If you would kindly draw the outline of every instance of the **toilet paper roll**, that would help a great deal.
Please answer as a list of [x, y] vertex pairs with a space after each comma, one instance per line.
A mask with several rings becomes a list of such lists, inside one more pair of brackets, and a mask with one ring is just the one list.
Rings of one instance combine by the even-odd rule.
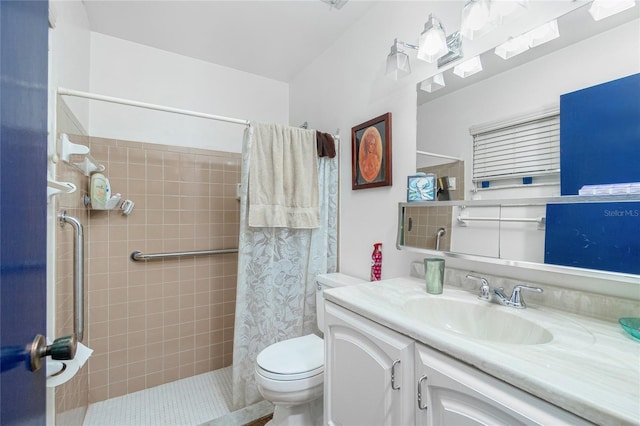
[[[47, 356], [47, 372], [46, 387], [55, 387], [67, 382], [76, 375], [79, 370], [87, 361], [93, 352], [93, 350], [78, 342], [76, 352], [74, 359], [65, 361], [56, 361]], [[56, 363], [63, 363], [62, 367]], [[52, 375], [49, 375], [50, 371]]]

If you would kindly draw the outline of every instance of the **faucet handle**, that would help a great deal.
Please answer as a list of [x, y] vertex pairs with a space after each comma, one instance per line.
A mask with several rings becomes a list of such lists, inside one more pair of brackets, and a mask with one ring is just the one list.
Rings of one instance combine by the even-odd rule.
[[481, 286], [479, 290], [478, 298], [482, 300], [490, 301], [491, 297], [491, 293], [489, 284], [486, 278], [469, 274], [465, 276], [469, 279], [472, 279], [481, 282]]
[[524, 300], [521, 295], [521, 290], [534, 291], [532, 292], [542, 293], [543, 289], [542, 288], [524, 285], [516, 285], [513, 289], [512, 294], [510, 300], [510, 304], [515, 307], [522, 308], [526, 307]]

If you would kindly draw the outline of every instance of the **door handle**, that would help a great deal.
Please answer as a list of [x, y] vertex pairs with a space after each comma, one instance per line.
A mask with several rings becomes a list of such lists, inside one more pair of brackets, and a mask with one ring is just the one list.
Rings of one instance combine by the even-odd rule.
[[67, 336], [56, 339], [51, 345], [46, 345], [46, 340], [43, 335], [37, 334], [29, 348], [30, 366], [32, 372], [38, 371], [42, 366], [44, 357], [50, 356], [55, 360], [72, 360], [75, 356], [77, 345], [77, 339], [76, 335]]

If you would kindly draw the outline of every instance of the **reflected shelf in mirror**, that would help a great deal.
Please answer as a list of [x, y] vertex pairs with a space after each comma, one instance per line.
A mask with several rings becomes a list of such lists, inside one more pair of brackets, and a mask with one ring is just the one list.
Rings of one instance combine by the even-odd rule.
[[[545, 263], [545, 257], [549, 250], [545, 242], [547, 238], [546, 219], [548, 206], [560, 206], [584, 204], [601, 209], [599, 213], [603, 219], [621, 219], [640, 221], [640, 194], [593, 196], [566, 196], [497, 200], [462, 200], [419, 202], [402, 202], [398, 204], [398, 225], [397, 248], [428, 254], [444, 254], [492, 262], [497, 264], [526, 265], [529, 269], [560, 270], [574, 266]], [[591, 230], [578, 229], [576, 224], [575, 233], [581, 232], [580, 236], [586, 245], [599, 243], [588, 232], [601, 232], [602, 226], [591, 226]], [[630, 279], [640, 282], [640, 276], [635, 271], [636, 266], [631, 265], [631, 270], [611, 270], [604, 266], [601, 270], [626, 276]], [[611, 241], [615, 241], [620, 235], [611, 235]], [[441, 250], [434, 249], [438, 243]], [[441, 233], [442, 227], [447, 232]], [[621, 249], [616, 247], [611, 250]]]

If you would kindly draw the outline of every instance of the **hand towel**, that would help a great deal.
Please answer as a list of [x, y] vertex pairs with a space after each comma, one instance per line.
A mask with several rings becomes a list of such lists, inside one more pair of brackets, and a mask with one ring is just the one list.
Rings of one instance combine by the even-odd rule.
[[335, 143], [332, 134], [324, 133], [317, 131], [316, 137], [317, 139], [317, 145], [318, 157], [325, 157], [334, 158], [336, 154]]
[[249, 179], [249, 226], [258, 227], [319, 228], [319, 217], [316, 131], [274, 124], [256, 123], [252, 122], [251, 125], [254, 129], [250, 156]]

